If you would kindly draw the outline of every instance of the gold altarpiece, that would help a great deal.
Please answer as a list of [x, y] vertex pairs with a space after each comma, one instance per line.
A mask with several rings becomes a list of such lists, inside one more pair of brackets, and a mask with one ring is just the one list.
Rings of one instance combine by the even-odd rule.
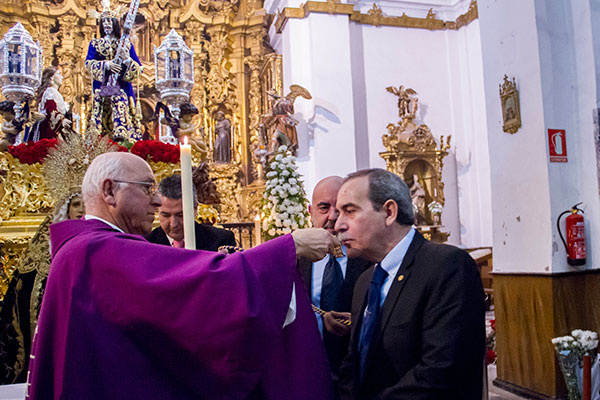
[[448, 153], [451, 136], [446, 137], [446, 143], [441, 135], [439, 147], [429, 128], [426, 124], [416, 124], [415, 120], [418, 107], [418, 99], [414, 90], [403, 86], [386, 88], [386, 90], [398, 97], [398, 111], [400, 119], [397, 123], [389, 123], [387, 127], [388, 133], [382, 136], [382, 141], [386, 150], [379, 155], [386, 161], [386, 169], [398, 175], [406, 182], [410, 189], [416, 216], [416, 224], [420, 231], [427, 238], [434, 241], [445, 242], [450, 234], [441, 232], [441, 212], [445, 202], [444, 185], [442, 179], [443, 159]]
[[[266, 14], [261, 0], [141, 0], [132, 35], [132, 42], [143, 66], [143, 73], [133, 87], [139, 94], [142, 113], [142, 130], [152, 139], [156, 133], [158, 124], [152, 113], [160, 96], [154, 85], [155, 71], [153, 51], [173, 27], [194, 52], [194, 84], [190, 100], [200, 111], [197, 121], [204, 130], [206, 141], [211, 151], [215, 139], [216, 113], [221, 110], [232, 124], [232, 162], [225, 164], [210, 163], [210, 176], [214, 179], [221, 198], [220, 219], [222, 223], [251, 221], [258, 210], [265, 184], [257, 174], [259, 159], [255, 150], [270, 145], [260, 138], [261, 117], [269, 112], [271, 105], [266, 91], [273, 90], [283, 96], [281, 56], [274, 53], [268, 44], [267, 29], [273, 17]], [[89, 41], [99, 35], [97, 21], [88, 12], [101, 7], [99, 0], [3, 0], [0, 6], [0, 35], [4, 35], [16, 22], [21, 22], [43, 49], [43, 66], [59, 66], [64, 77], [60, 90], [73, 112], [81, 116], [83, 130], [91, 109], [91, 78], [85, 71], [84, 64]], [[0, 195], [3, 205], [0, 215], [0, 244], [1, 248], [0, 292], [10, 270], [41, 222], [51, 210], [53, 201], [46, 190], [40, 165], [22, 165], [5, 152], [0, 157], [0, 170], [5, 172], [0, 179]], [[153, 168], [159, 177], [177, 167], [154, 164]], [[127, 10], [130, 0], [112, 0], [112, 6]]]

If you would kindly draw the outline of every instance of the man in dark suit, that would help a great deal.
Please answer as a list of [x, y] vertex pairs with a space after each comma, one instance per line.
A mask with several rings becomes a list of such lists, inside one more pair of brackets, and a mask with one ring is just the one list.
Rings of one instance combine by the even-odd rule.
[[377, 264], [359, 278], [355, 287], [352, 308], [353, 324], [349, 354], [340, 370], [340, 386], [343, 399], [478, 400], [482, 399], [483, 361], [485, 342], [484, 311], [484, 295], [481, 281], [474, 262], [467, 253], [453, 246], [429, 242], [412, 227], [414, 216], [409, 190], [404, 182], [396, 175], [381, 169], [357, 171], [348, 176], [339, 191], [336, 206], [340, 213], [335, 228], [350, 257], [360, 256]]
[[[339, 319], [350, 319], [350, 310], [354, 286], [357, 279], [371, 264], [361, 259], [348, 259], [343, 248], [344, 254], [340, 257], [329, 255], [321, 260], [314, 262], [301, 258], [298, 262], [299, 268], [312, 302], [317, 307], [327, 312], [323, 318], [317, 314], [318, 323], [323, 339], [332, 371], [334, 380], [337, 379], [338, 369], [347, 353], [350, 333], [350, 327], [340, 322]], [[313, 226], [317, 228], [323, 228], [335, 235], [334, 227], [337, 216], [335, 205], [338, 191], [344, 179], [337, 176], [330, 176], [321, 180], [314, 188], [312, 199], [312, 203], [309, 207]]]
[[[158, 209], [160, 226], [153, 230], [146, 238], [149, 242], [160, 244], [184, 248], [183, 211], [181, 184], [180, 175], [171, 175], [160, 182], [158, 189], [159, 196], [163, 204]], [[195, 223], [195, 228], [196, 250], [200, 250], [217, 251], [219, 247], [225, 245], [232, 246], [236, 245], [235, 238], [233, 232], [203, 224]], [[194, 191], [194, 209], [196, 209], [196, 194]]]

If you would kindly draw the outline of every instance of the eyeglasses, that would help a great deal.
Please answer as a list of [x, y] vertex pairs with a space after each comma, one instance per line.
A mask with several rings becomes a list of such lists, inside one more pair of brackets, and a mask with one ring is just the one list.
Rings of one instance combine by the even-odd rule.
[[117, 183], [135, 184], [140, 185], [145, 187], [148, 196], [152, 197], [156, 195], [158, 189], [158, 185], [154, 182], [133, 181], [117, 180], [112, 180]]

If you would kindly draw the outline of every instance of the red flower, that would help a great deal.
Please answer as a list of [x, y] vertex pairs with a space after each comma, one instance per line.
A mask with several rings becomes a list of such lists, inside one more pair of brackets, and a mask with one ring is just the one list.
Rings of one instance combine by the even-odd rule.
[[496, 354], [494, 350], [490, 349], [487, 350], [486, 359], [486, 363], [489, 364], [493, 363], [496, 359]]
[[131, 153], [136, 154], [147, 161], [173, 163], [179, 162], [179, 150], [178, 146], [168, 144], [153, 140], [149, 140], [145, 141], [139, 141], [134, 144], [131, 149]]
[[490, 321], [491, 327], [495, 332], [495, 319], [491, 319]]
[[17, 146], [9, 146], [8, 151], [11, 155], [19, 160], [22, 164], [28, 164], [43, 163], [44, 158], [47, 156], [49, 149], [55, 147], [58, 143], [57, 139], [42, 139], [36, 142], [31, 142], [23, 143]]

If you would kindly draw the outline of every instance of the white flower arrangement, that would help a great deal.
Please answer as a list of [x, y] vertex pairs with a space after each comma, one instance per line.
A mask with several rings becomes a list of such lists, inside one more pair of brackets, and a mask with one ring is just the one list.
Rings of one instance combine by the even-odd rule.
[[597, 363], [599, 359], [596, 354], [599, 342], [597, 333], [592, 331], [577, 330], [573, 330], [570, 335], [553, 338], [552, 342], [555, 348], [560, 364], [561, 369], [566, 383], [569, 400], [580, 400], [581, 396], [583, 359], [584, 355], [588, 355], [592, 357], [592, 362]]
[[263, 229], [268, 239], [292, 232], [297, 229], [307, 227], [308, 219], [307, 201], [300, 174], [297, 172], [296, 159], [286, 147], [280, 145], [273, 160], [269, 165], [269, 171], [266, 175], [267, 180], [264, 194], [262, 211], [263, 215]]

